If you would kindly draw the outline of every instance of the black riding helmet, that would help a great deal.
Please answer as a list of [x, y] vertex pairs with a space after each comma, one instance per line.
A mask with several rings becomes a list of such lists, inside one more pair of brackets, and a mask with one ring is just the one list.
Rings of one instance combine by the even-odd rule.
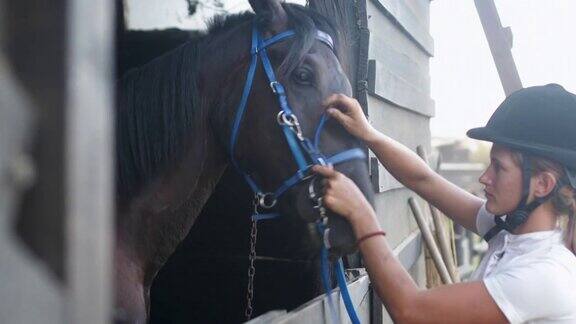
[[528, 204], [527, 200], [529, 191], [531, 171], [530, 155], [545, 157], [558, 162], [565, 167], [566, 178], [561, 180], [557, 187], [570, 184], [576, 190], [576, 96], [557, 84], [549, 84], [544, 86], [537, 86], [525, 88], [517, 91], [508, 96], [496, 110], [485, 127], [475, 128], [468, 131], [467, 135], [474, 139], [483, 140], [503, 145], [519, 151], [523, 154], [523, 196], [521, 202], [514, 211], [508, 214], [505, 221], [501, 219], [502, 214], [496, 217], [496, 226], [484, 236], [487, 241], [503, 229], [511, 231], [526, 221], [530, 213], [550, 197], [537, 199]]

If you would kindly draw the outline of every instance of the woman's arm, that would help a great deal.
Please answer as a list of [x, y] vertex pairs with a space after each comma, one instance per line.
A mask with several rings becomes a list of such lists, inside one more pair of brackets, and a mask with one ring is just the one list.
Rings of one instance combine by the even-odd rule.
[[353, 135], [364, 141], [369, 148], [374, 152], [378, 159], [384, 166], [397, 180], [435, 206], [457, 223], [472, 231], [476, 230], [475, 221], [477, 213], [482, 204], [482, 200], [451, 183], [432, 170], [420, 157], [403, 145], [373, 128], [368, 122], [358, 102], [354, 99], [338, 93], [329, 97], [324, 103], [330, 116], [337, 120]]
[[[396, 323], [507, 323], [507, 319], [495, 303], [482, 282], [464, 283], [447, 286], [425, 291], [420, 291], [412, 279], [394, 256], [384, 236], [375, 236], [361, 242], [359, 247], [368, 272], [379, 296]], [[355, 184], [345, 176], [327, 167], [314, 166], [314, 171], [326, 177], [324, 185], [325, 191], [323, 202], [330, 209], [348, 219], [351, 223], [357, 238], [380, 230], [374, 211]]]

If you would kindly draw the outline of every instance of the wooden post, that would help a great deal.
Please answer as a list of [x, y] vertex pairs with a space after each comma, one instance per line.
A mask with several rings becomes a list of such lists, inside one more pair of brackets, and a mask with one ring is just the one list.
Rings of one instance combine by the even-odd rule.
[[112, 319], [112, 254], [114, 235], [113, 219], [114, 211], [114, 190], [113, 173], [114, 167], [113, 114], [114, 110], [113, 83], [114, 1], [69, 0], [67, 18], [67, 82], [65, 143], [66, 179], [66, 246], [67, 250], [66, 265], [67, 286], [66, 307], [66, 323], [109, 323]]
[[[451, 245], [448, 237], [447, 237], [443, 223], [442, 217], [434, 206], [430, 204], [428, 204], [432, 218], [440, 251], [445, 264], [454, 283], [455, 282], [460, 282], [460, 280], [455, 263], [455, 261], [452, 256], [451, 249]], [[417, 148], [417, 154], [423, 159], [426, 164], [430, 164], [429, 163], [426, 152], [420, 144]]]
[[453, 282], [446, 267], [446, 266], [442, 260], [442, 256], [434, 239], [431, 231], [415, 199], [412, 196], [408, 201], [413, 214], [416, 220], [422, 234], [422, 236], [427, 247], [430, 252], [433, 261], [444, 284], [452, 284]]
[[511, 50], [513, 41], [511, 29], [508, 27], [503, 29], [494, 0], [475, 0], [475, 4], [496, 66], [506, 97], [513, 92], [522, 88], [522, 84], [514, 60]]

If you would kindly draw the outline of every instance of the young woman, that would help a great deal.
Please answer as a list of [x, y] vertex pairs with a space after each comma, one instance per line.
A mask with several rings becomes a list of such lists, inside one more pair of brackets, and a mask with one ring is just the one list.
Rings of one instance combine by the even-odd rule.
[[[314, 167], [314, 171], [325, 177], [324, 205], [351, 221], [367, 269], [375, 288], [396, 323], [576, 323], [576, 262], [574, 236], [576, 201], [576, 96], [553, 84], [520, 90], [508, 97], [498, 108], [485, 127], [469, 130], [468, 135], [473, 138], [493, 142], [490, 164], [479, 180], [485, 186], [486, 202], [452, 184], [433, 171], [412, 151], [371, 127], [356, 100], [342, 95], [333, 95], [326, 101], [327, 111], [351, 133], [365, 142], [391, 174], [406, 186], [417, 193], [459, 224], [485, 237], [489, 243], [489, 249], [471, 281], [427, 290], [420, 290], [393, 255], [386, 241], [374, 211], [352, 181], [329, 167]], [[564, 234], [558, 224], [565, 218], [570, 218]]]

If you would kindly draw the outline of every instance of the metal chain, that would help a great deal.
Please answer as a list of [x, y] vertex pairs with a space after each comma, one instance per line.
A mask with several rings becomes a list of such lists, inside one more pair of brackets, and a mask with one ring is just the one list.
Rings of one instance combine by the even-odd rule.
[[[257, 229], [257, 221], [253, 219], [251, 228], [250, 239], [249, 266], [248, 271], [248, 280], [246, 300], [246, 305], [245, 314], [246, 320], [250, 320], [252, 316], [253, 310], [252, 306], [254, 294], [254, 284], [255, 268], [254, 263], [256, 256]], [[256, 209], [256, 214], [257, 212], [257, 206]]]

